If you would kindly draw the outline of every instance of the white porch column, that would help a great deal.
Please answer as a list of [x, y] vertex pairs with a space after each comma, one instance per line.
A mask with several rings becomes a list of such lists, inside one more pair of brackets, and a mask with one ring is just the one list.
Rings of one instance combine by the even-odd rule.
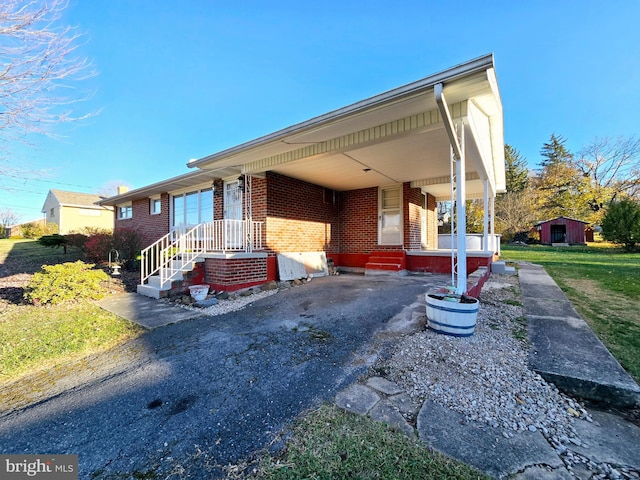
[[457, 227], [456, 231], [457, 243], [457, 278], [456, 293], [460, 295], [465, 294], [467, 282], [466, 227], [466, 186], [465, 163], [465, 153], [464, 126], [461, 121], [459, 126], [460, 152], [460, 156], [456, 162], [456, 207]]
[[500, 250], [500, 245], [495, 235], [495, 196], [490, 198], [490, 233], [492, 240], [492, 246], [493, 252], [499, 254]]
[[488, 252], [490, 247], [489, 242], [489, 214], [490, 216], [489, 207], [488, 179], [483, 180], [483, 219], [484, 223], [483, 234], [483, 251]]

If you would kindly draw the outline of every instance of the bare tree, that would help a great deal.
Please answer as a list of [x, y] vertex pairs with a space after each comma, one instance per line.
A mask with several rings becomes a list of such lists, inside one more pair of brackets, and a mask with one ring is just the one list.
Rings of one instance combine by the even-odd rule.
[[503, 238], [508, 241], [511, 241], [517, 233], [529, 231], [537, 219], [536, 217], [537, 211], [535, 207], [535, 199], [537, 194], [534, 188], [529, 187], [519, 192], [508, 192], [497, 197], [495, 205], [496, 229], [503, 234]]
[[80, 94], [73, 88], [77, 82], [95, 74], [88, 61], [76, 54], [80, 36], [75, 29], [62, 23], [62, 15], [68, 5], [68, 0], [1, 0], [0, 5], [0, 140], [6, 143], [9, 139], [22, 138], [31, 133], [51, 134], [51, 125], [81, 119], [88, 115], [74, 115], [71, 107], [74, 103], [85, 99], [87, 95]]
[[11, 209], [7, 207], [2, 207], [0, 210], [0, 238], [6, 237], [7, 228], [18, 223], [20, 219], [20, 215]]
[[591, 186], [589, 204], [592, 210], [597, 212], [604, 208], [610, 202], [617, 199], [620, 195], [638, 198], [640, 194], [640, 138], [622, 137], [597, 139], [583, 149], [574, 163], [584, 176], [589, 178]]

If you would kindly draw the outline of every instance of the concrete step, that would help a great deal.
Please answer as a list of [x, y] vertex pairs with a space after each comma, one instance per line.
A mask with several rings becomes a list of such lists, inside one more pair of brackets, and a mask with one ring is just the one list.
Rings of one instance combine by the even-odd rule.
[[573, 307], [562, 291], [541, 266], [523, 263], [519, 264], [519, 277], [524, 313], [527, 319], [529, 339], [531, 343], [530, 366], [546, 380], [554, 383], [559, 389], [579, 397], [619, 407], [640, 405], [640, 387], [611, 354]]
[[[168, 290], [171, 288], [172, 282], [171, 280], [167, 280], [161, 283], [159, 275], [154, 275], [148, 278], [148, 285], [152, 286], [160, 290]], [[182, 274], [180, 274], [172, 280], [182, 280]]]
[[146, 284], [148, 285], [137, 285], [136, 290], [138, 294], [148, 297], [156, 299], [163, 298], [168, 295], [168, 289], [160, 289], [154, 286]]
[[516, 273], [515, 267], [506, 265], [505, 261], [496, 261], [491, 264], [491, 272], [498, 274], [505, 274], [512, 275]]
[[366, 268], [368, 269], [381, 270], [385, 270], [398, 271], [402, 269], [402, 263], [376, 262], [366, 262]]

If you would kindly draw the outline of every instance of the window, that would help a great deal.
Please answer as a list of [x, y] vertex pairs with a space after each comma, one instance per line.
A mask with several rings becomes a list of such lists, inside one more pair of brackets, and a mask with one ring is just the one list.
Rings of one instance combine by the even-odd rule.
[[151, 198], [150, 201], [150, 214], [152, 215], [156, 215], [161, 213], [161, 199], [159, 198]]
[[122, 206], [118, 206], [118, 219], [128, 219], [132, 218], [132, 206], [130, 205], [124, 205]]
[[211, 188], [201, 190], [173, 196], [172, 201], [172, 226], [176, 227], [182, 225], [187, 225], [192, 226], [201, 223], [211, 222], [213, 219], [213, 192]]
[[51, 208], [50, 211], [50, 217], [54, 217], [55, 213], [55, 209], [53, 208]]

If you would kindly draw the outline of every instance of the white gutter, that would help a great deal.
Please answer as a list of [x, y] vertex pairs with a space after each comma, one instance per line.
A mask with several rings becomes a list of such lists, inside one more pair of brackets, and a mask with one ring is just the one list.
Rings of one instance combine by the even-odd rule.
[[457, 138], [450, 113], [443, 92], [443, 84], [438, 82], [434, 87], [435, 100], [441, 115], [443, 122], [443, 124], [449, 138], [456, 159], [460, 159], [462, 156], [461, 148]]

